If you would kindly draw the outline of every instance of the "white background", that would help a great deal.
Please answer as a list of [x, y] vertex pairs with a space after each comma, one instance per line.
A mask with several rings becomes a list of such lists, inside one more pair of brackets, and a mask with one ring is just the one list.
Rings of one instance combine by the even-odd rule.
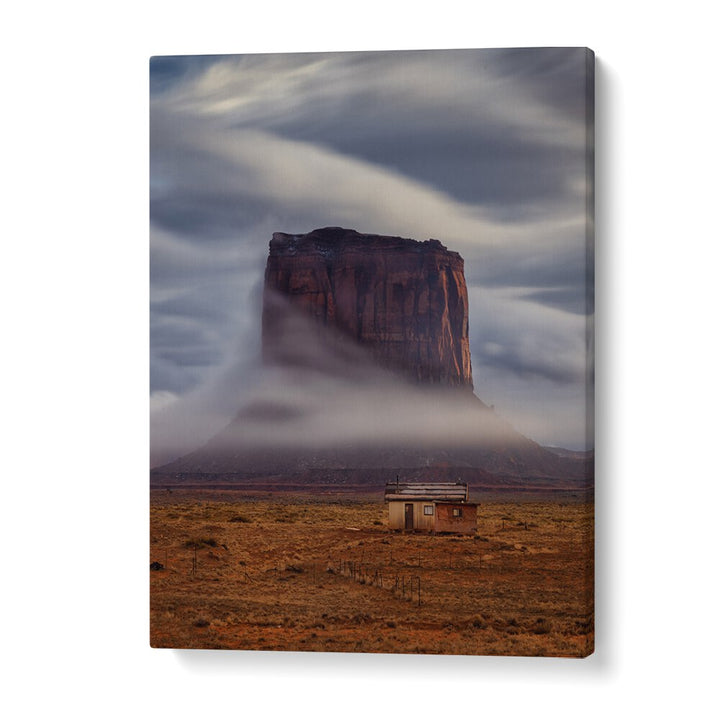
[[[2, 168], [3, 448], [2, 597], [3, 701], [9, 717], [348, 717], [430, 716], [549, 717], [705, 716], [712, 711], [718, 634], [717, 567], [716, 359], [717, 137], [715, 26], [709, 3], [459, 2], [267, 3], [261, 10], [240, 2], [93, 3], [72, 1], [17, 4], [4, 11], [2, 53]], [[164, 54], [528, 46], [587, 45], [597, 52], [597, 292], [597, 651], [590, 659], [446, 658], [151, 650], [148, 645], [147, 500], [148, 291], [147, 270], [147, 80], [149, 55]]]

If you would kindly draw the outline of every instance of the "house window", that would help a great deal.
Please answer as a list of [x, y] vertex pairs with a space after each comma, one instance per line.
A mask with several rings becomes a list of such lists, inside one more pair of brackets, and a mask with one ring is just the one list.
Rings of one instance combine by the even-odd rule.
[[433, 505], [424, 505], [423, 510], [424, 515], [429, 516], [433, 515]]
[[453, 517], [462, 518], [462, 508], [456, 507], [452, 509], [452, 515]]

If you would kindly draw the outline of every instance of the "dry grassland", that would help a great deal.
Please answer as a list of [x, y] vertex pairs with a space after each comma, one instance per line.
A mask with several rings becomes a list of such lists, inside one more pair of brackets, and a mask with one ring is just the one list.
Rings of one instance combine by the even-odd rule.
[[478, 531], [475, 537], [435, 536], [387, 531], [387, 509], [380, 498], [330, 498], [319, 500], [273, 496], [244, 497], [236, 492], [201, 493], [153, 491], [151, 501], [151, 560], [165, 567], [151, 572], [151, 646], [160, 647], [444, 654], [586, 656], [593, 650], [593, 504], [580, 503], [482, 503], [478, 509]]

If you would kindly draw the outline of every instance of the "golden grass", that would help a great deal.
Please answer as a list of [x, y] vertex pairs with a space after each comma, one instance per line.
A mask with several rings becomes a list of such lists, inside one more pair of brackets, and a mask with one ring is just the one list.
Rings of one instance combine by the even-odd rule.
[[165, 570], [151, 572], [151, 645], [160, 647], [505, 655], [587, 656], [593, 650], [593, 504], [533, 503], [487, 503], [478, 508], [478, 534], [470, 537], [394, 533], [387, 530], [387, 511], [381, 498], [371, 501], [351, 497], [320, 500], [280, 497], [242, 498], [239, 493], [216, 493], [203, 499], [191, 492], [153, 493], [151, 505], [151, 561], [163, 563]]

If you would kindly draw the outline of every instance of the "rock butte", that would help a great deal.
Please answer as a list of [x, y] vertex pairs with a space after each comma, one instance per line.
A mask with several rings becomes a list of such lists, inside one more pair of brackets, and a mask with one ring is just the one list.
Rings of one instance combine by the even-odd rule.
[[[243, 406], [230, 424], [197, 450], [152, 471], [152, 483], [236, 483], [257, 483], [257, 488], [266, 488], [379, 487], [400, 472], [405, 480], [468, 480], [474, 488], [575, 489], [585, 492], [592, 483], [592, 462], [554, 455], [514, 430], [474, 395], [468, 332], [468, 302], [463, 259], [436, 240], [423, 241], [361, 233], [335, 226], [301, 234], [273, 233], [266, 264], [262, 322], [264, 363], [304, 371], [290, 374], [296, 383], [319, 373], [338, 373], [343, 382], [355, 383], [354, 362], [364, 369], [370, 353], [374, 369], [379, 365], [397, 372], [427, 392], [427, 416], [431, 424], [439, 402], [454, 401], [454, 409], [470, 408], [484, 418], [489, 432], [466, 444], [459, 444], [438, 429], [437, 436], [419, 441], [380, 437], [371, 440], [347, 438], [338, 444], [316, 437], [310, 446], [282, 439], [278, 432], [287, 422], [294, 428], [306, 425], [303, 411], [273, 394], [268, 403]], [[261, 424], [264, 429], [261, 443], [246, 431]]]
[[463, 259], [458, 253], [450, 251], [437, 240], [417, 241], [410, 239], [361, 233], [338, 227], [328, 227], [300, 235], [273, 233], [265, 274], [265, 298], [263, 310], [263, 344], [265, 361], [282, 361], [276, 349], [283, 330], [284, 308], [270, 301], [275, 294], [285, 297], [290, 304], [322, 325], [336, 330], [367, 348], [381, 365], [397, 370], [416, 383], [473, 388], [468, 329], [468, 301]]

